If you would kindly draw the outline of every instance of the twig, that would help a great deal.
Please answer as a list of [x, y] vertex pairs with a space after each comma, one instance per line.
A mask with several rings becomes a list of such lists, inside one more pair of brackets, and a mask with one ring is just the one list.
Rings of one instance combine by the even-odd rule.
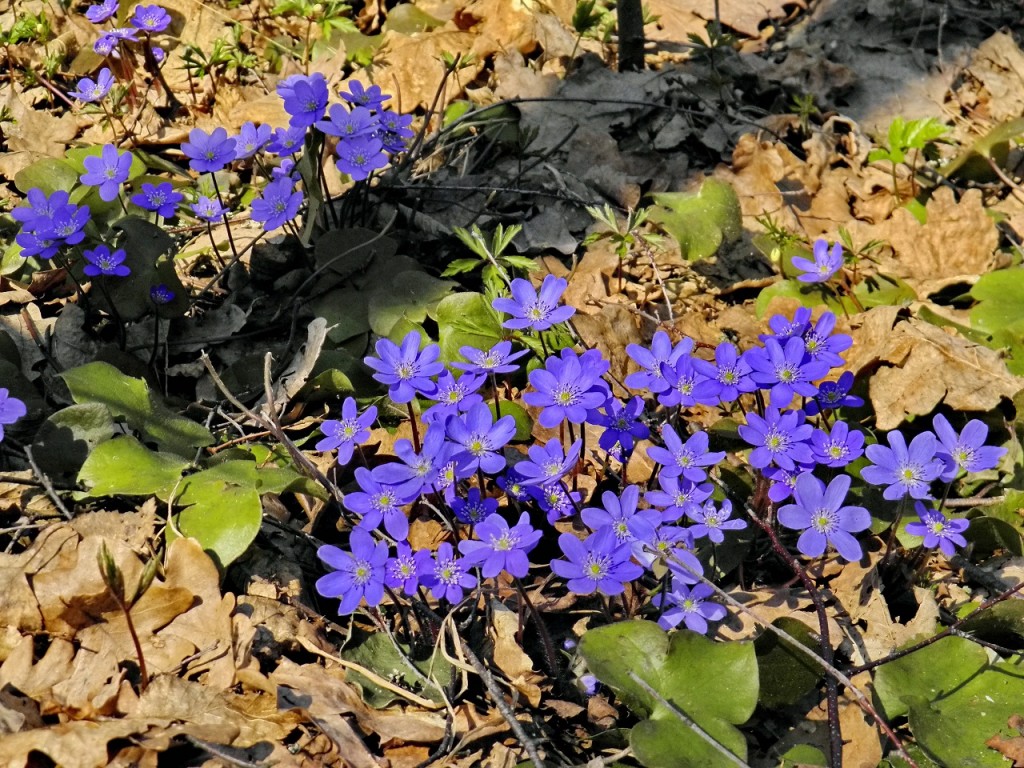
[[48, 477], [43, 473], [37, 464], [32, 454], [31, 447], [26, 444], [25, 453], [28, 461], [34, 473], [48, 496], [57, 507], [67, 520], [71, 520], [73, 515], [64, 504], [56, 492]]

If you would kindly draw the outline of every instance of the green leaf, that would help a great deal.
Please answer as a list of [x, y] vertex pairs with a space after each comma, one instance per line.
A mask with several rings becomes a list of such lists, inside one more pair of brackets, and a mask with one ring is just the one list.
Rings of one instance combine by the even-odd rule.
[[679, 244], [683, 258], [692, 261], [703, 259], [714, 255], [722, 244], [734, 242], [742, 233], [742, 219], [739, 201], [734, 189], [728, 183], [709, 177], [703, 183], [698, 193], [694, 195], [682, 193], [662, 193], [651, 195], [657, 207], [650, 211], [650, 220], [660, 224]]
[[651, 621], [626, 621], [589, 630], [580, 640], [579, 649], [592, 673], [603, 683], [614, 689], [632, 711], [644, 717], [653, 712], [657, 704], [647, 691], [631, 678], [629, 673], [633, 672], [657, 690], [663, 673], [669, 645], [667, 633]]
[[932, 701], [949, 693], [964, 681], [981, 671], [987, 665], [988, 657], [984, 648], [966, 639], [955, 637], [946, 637], [913, 653], [879, 667], [874, 676], [874, 688], [885, 716], [888, 720], [908, 714], [911, 702], [915, 698]]
[[337, 346], [352, 338], [368, 332], [370, 328], [366, 293], [352, 288], [343, 288], [330, 291], [317, 298], [311, 305], [311, 310], [315, 316], [323, 317], [328, 324], [327, 339]]
[[[425, 684], [423, 678], [432, 679], [442, 687], [449, 685], [454, 679], [454, 668], [439, 651], [426, 658], [407, 661], [384, 633], [378, 632], [370, 635], [366, 641], [342, 654], [345, 659], [374, 672], [383, 679], [392, 679], [415, 691], [422, 697], [440, 704], [443, 700], [440, 693], [434, 686]], [[397, 694], [376, 684], [356, 671], [348, 671], [346, 680], [359, 686], [367, 704], [376, 708], [384, 708], [400, 698]], [[399, 645], [407, 657], [410, 650], [408, 646]], [[410, 668], [410, 662], [420, 674]]]
[[[532, 435], [533, 422], [528, 413], [519, 403], [502, 399], [500, 402], [500, 411], [501, 417], [512, 416], [515, 422], [516, 427], [516, 431], [511, 440], [515, 442], [527, 441], [531, 439]], [[496, 414], [495, 405], [491, 400], [488, 404], [493, 418]]]
[[192, 455], [195, 448], [213, 444], [214, 436], [202, 425], [178, 415], [154, 399], [145, 380], [128, 377], [109, 364], [102, 362], [94, 362], [61, 373], [76, 403], [98, 403], [106, 406], [115, 419], [124, 419], [131, 428], [138, 431], [161, 447], [184, 456]]
[[371, 294], [368, 302], [369, 310], [369, 320], [372, 330], [380, 336], [388, 336], [399, 320], [404, 319], [416, 324], [423, 323], [429, 313], [432, 313], [437, 304], [455, 287], [457, 283], [438, 279], [419, 271], [404, 271], [395, 274], [387, 284], [381, 285]]
[[990, 335], [994, 335], [1008, 329], [1024, 329], [1024, 268], [1017, 267], [992, 272], [982, 275], [972, 287], [969, 294], [979, 303], [971, 310], [970, 317], [972, 327]]
[[[765, 631], [754, 641], [760, 679], [759, 703], [770, 710], [794, 704], [806, 694], [815, 688], [822, 674], [822, 668], [773, 632]], [[789, 617], [782, 617], [771, 623], [805, 647], [817, 653], [820, 647], [814, 634], [805, 623]]]
[[445, 270], [441, 273], [441, 277], [448, 277], [472, 271], [476, 268], [482, 266], [485, 262], [479, 259], [462, 258], [453, 260], [446, 266]]
[[101, 443], [92, 450], [78, 474], [78, 480], [87, 487], [91, 496], [112, 496], [116, 495], [145, 496], [154, 495], [166, 502], [181, 478], [182, 472], [190, 466], [189, 462], [176, 455], [151, 451], [135, 438], [130, 436], [121, 436]]
[[992, 169], [988, 162], [989, 158], [996, 159], [998, 163], [1001, 155], [1004, 159], [1010, 142], [1024, 133], [1024, 116], [1007, 120], [989, 130], [986, 134], [975, 141], [972, 146], [962, 151], [954, 158], [937, 170], [943, 177], [965, 177], [980, 180], [976, 177], [988, 178], [992, 176]]
[[995, 517], [984, 515], [980, 515], [971, 519], [970, 527], [965, 531], [964, 535], [968, 542], [974, 545], [973, 555], [982, 558], [988, 557], [999, 551], [1003, 550], [1018, 556], [1024, 555], [1024, 540], [1020, 529], [1006, 521]]
[[14, 181], [18, 190], [24, 194], [34, 188], [38, 188], [48, 195], [58, 190], [70, 192], [78, 182], [79, 174], [69, 161], [55, 158], [43, 158], [33, 163], [16, 174]]
[[115, 432], [115, 424], [108, 409], [103, 404], [92, 403], [70, 406], [50, 415], [39, 428], [32, 446], [33, 454], [42, 471], [47, 474], [57, 476], [77, 474], [93, 449], [101, 443], [112, 438]]
[[441, 348], [441, 360], [448, 362], [464, 360], [459, 351], [463, 345], [486, 351], [503, 339], [504, 333], [499, 316], [483, 294], [472, 292], [459, 292], [446, 297], [436, 306], [435, 315], [439, 330], [439, 344]]
[[1012, 599], [994, 605], [967, 621], [961, 628], [965, 632], [998, 645], [1019, 647], [1024, 635], [1024, 600]]

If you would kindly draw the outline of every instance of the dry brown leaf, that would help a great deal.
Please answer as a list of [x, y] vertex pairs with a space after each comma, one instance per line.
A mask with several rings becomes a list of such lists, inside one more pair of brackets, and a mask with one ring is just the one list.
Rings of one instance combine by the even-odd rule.
[[[374, 81], [386, 93], [395, 97], [395, 109], [410, 112], [420, 107], [430, 107], [441, 83], [444, 71], [440, 58], [443, 51], [466, 54], [473, 50], [478, 39], [475, 35], [457, 30], [443, 29], [438, 31], [409, 36], [391, 31], [385, 32], [380, 50], [379, 64], [374, 66]], [[464, 83], [471, 81], [482, 71], [485, 56], [477, 55], [473, 63], [459, 73]], [[446, 89], [448, 101], [460, 96], [455, 86]], [[439, 103], [436, 109], [443, 110], [448, 103]]]
[[486, 57], [496, 52], [514, 50], [524, 54], [532, 53], [539, 45], [548, 57], [566, 56], [574, 49], [574, 39], [565, 26], [571, 19], [575, 3], [570, 0], [549, 0], [543, 3], [532, 0], [471, 0], [456, 11], [455, 21], [459, 29], [472, 32], [477, 38], [473, 48], [479, 57]]
[[985, 742], [986, 746], [997, 751], [1006, 758], [1013, 761], [1014, 768], [1024, 768], [1024, 718], [1019, 715], [1013, 715], [1009, 719], [1007, 724], [1009, 728], [1017, 730], [1021, 735], [1008, 738], [998, 733]]
[[503, 673], [515, 689], [526, 698], [530, 706], [535, 708], [539, 706], [541, 697], [541, 689], [538, 683], [543, 680], [543, 676], [534, 671], [534, 663], [516, 641], [515, 636], [520, 624], [518, 615], [498, 600], [491, 600], [491, 624], [487, 630], [488, 639], [492, 646], [492, 659], [497, 668]]
[[0, 753], [3, 757], [5, 768], [26, 768], [30, 765], [38, 765], [39, 754], [44, 755], [63, 768], [105, 768], [109, 763], [108, 742], [130, 738], [139, 732], [139, 723], [125, 720], [100, 720], [96, 721], [73, 721], [51, 726], [0, 736]]
[[892, 307], [878, 307], [865, 314], [863, 325], [853, 331], [854, 343], [847, 367], [856, 373], [880, 363], [870, 380], [869, 392], [879, 430], [895, 429], [909, 416], [929, 415], [940, 402], [961, 411], [987, 411], [997, 406], [1003, 398], [1010, 398], [1024, 386], [1024, 380], [1009, 373], [1004, 362], [997, 352], [972, 343], [953, 333], [916, 319], [898, 319], [900, 309]]
[[[9, 111], [10, 117], [5, 119], [4, 130], [8, 151], [0, 156], [0, 174], [11, 180], [18, 172], [42, 157], [63, 157], [69, 144], [78, 133], [79, 127], [76, 117], [71, 111], [65, 111], [59, 118], [44, 109], [34, 108], [32, 92], [16, 92], [12, 79], [0, 92], [3, 106]], [[46, 94], [41, 87], [36, 93]]]

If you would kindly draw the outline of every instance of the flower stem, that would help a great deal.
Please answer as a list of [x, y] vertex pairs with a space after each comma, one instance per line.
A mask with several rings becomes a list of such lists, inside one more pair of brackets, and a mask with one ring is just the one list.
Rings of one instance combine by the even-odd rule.
[[419, 454], [421, 447], [417, 423], [417, 422], [411, 400], [407, 404], [408, 413], [412, 432], [414, 450]]

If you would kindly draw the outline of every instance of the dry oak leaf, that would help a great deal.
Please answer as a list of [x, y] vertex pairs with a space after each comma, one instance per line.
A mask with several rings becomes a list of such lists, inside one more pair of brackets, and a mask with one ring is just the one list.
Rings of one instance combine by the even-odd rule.
[[958, 201], [951, 189], [941, 186], [927, 203], [927, 223], [922, 226], [906, 208], [897, 208], [888, 220], [873, 226], [855, 221], [849, 224], [854, 241], [865, 242], [870, 239], [880, 239], [892, 245], [893, 255], [880, 261], [880, 272], [905, 278], [922, 295], [927, 295], [931, 283], [955, 276], [977, 276], [991, 270], [999, 236], [995, 221], [986, 213], [980, 190], [972, 189], [965, 192]]
[[5, 768], [25, 768], [30, 765], [38, 765], [40, 753], [62, 768], [104, 768], [110, 764], [108, 753], [108, 742], [132, 737], [139, 732], [139, 723], [126, 720], [73, 721], [42, 728], [38, 728], [0, 736], [0, 764]]
[[[440, 58], [443, 51], [466, 54], [475, 49], [477, 37], [467, 32], [448, 29], [412, 35], [388, 31], [384, 33], [379, 55], [379, 63], [375, 64], [374, 81], [386, 93], [394, 97], [394, 108], [409, 113], [419, 107], [430, 107], [445, 69]], [[475, 58], [459, 75], [462, 82], [472, 82], [483, 70], [483, 61], [492, 50], [482, 55], [478, 51]], [[459, 96], [458, 88], [447, 88], [446, 93], [449, 102]], [[436, 105], [439, 111], [447, 106], [447, 102]]]
[[1009, 728], [1016, 729], [1021, 735], [1008, 738], [997, 733], [985, 742], [986, 746], [997, 751], [1006, 758], [1012, 760], [1014, 768], [1024, 768], [1024, 718], [1019, 715], [1013, 715], [1009, 719], [1007, 724]]
[[533, 662], [516, 641], [515, 636], [520, 624], [517, 614], [499, 601], [491, 600], [491, 623], [487, 631], [488, 639], [492, 647], [492, 658], [495, 664], [507, 678], [515, 689], [526, 698], [532, 708], [540, 706], [541, 690], [538, 684], [544, 677], [535, 671]]
[[863, 325], [853, 331], [854, 347], [846, 366], [856, 374], [868, 367], [880, 366], [870, 377], [869, 396], [876, 415], [876, 426], [882, 430], [895, 429], [908, 417], [930, 414], [940, 402], [960, 411], [987, 411], [997, 406], [1003, 398], [1010, 398], [1024, 387], [1024, 379], [1010, 374], [1004, 361], [997, 352], [968, 341], [958, 335], [915, 318], [904, 319], [896, 307], [878, 307], [866, 313]]

